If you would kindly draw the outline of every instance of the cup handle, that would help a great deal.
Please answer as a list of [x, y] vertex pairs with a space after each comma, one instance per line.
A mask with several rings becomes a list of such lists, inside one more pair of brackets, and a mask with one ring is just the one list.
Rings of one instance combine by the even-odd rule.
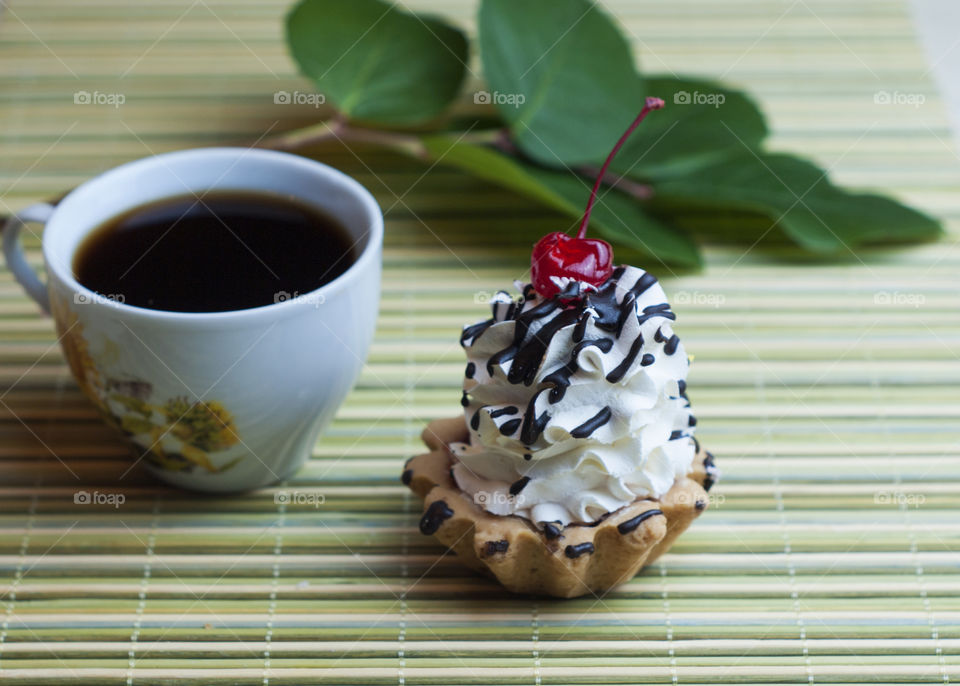
[[26, 222], [46, 223], [54, 210], [53, 206], [47, 203], [38, 203], [10, 216], [3, 226], [2, 247], [7, 266], [15, 278], [21, 285], [30, 297], [38, 303], [45, 313], [49, 314], [50, 310], [48, 289], [46, 285], [28, 263], [18, 237]]

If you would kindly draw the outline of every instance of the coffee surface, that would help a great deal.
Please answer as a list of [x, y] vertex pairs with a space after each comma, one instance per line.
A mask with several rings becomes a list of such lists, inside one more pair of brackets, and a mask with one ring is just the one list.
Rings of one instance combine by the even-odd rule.
[[200, 197], [191, 194], [173, 197], [134, 208], [103, 223], [86, 237], [75, 254], [73, 269], [79, 283], [103, 296], [138, 307], [181, 312], [213, 312], [248, 309], [304, 295], [333, 280], [347, 270], [356, 259], [357, 248], [345, 228], [329, 215], [306, 203], [280, 195], [234, 191], [214, 191]]

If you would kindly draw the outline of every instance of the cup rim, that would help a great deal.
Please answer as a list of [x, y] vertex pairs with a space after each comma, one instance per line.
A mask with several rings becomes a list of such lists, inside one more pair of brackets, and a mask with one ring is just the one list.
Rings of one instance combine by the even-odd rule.
[[[220, 324], [252, 319], [266, 314], [287, 316], [298, 306], [313, 308], [318, 298], [326, 299], [337, 294], [362, 275], [372, 262], [377, 261], [383, 239], [383, 216], [381, 208], [369, 190], [348, 174], [322, 162], [290, 153], [268, 149], [222, 146], [195, 148], [152, 155], [116, 166], [78, 185], [58, 202], [47, 224], [48, 227], [63, 209], [69, 210], [69, 204], [88, 194], [100, 191], [100, 187], [113, 181], [118, 177], [142, 167], [151, 167], [171, 160], [182, 161], [197, 158], [223, 157], [229, 159], [251, 158], [276, 161], [298, 168], [305, 173], [320, 173], [341, 183], [360, 202], [369, 221], [367, 242], [362, 251], [344, 272], [318, 288], [290, 299], [244, 309], [207, 312], [185, 312], [147, 308], [118, 301], [110, 301], [107, 306], [128, 315], [146, 320], [167, 321], [214, 321]], [[72, 290], [98, 302], [101, 296], [75, 279], [71, 266], [59, 264], [50, 254], [50, 242], [42, 239], [41, 246], [47, 271]]]

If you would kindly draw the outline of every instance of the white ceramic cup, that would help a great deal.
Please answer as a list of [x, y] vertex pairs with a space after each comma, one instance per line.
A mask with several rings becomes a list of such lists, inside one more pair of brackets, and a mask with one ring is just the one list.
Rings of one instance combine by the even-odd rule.
[[[375, 327], [379, 301], [383, 231], [382, 212], [371, 194], [355, 180], [328, 166], [290, 154], [243, 148], [208, 148], [164, 154], [122, 165], [80, 185], [55, 206], [36, 204], [10, 218], [3, 229], [3, 250], [11, 272], [40, 306], [53, 315], [66, 358], [79, 385], [108, 421], [131, 440], [136, 458], [160, 478], [177, 486], [206, 491], [242, 491], [274, 483], [292, 475], [308, 458], [321, 429], [328, 424], [360, 373]], [[277, 297], [274, 304], [242, 310], [208, 313], [187, 313], [140, 308], [91, 291], [76, 280], [72, 267], [74, 254], [87, 234], [107, 220], [144, 203], [189, 193], [200, 196], [214, 189], [281, 193], [320, 208], [340, 221], [355, 241], [355, 262], [342, 274], [314, 292]], [[42, 244], [48, 283], [44, 284], [26, 261], [17, 237], [26, 222], [45, 222]]]

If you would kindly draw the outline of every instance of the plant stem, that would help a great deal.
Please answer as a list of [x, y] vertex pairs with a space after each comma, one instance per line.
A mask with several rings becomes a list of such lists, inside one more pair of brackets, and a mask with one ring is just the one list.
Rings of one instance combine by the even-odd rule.
[[262, 142], [260, 147], [288, 151], [295, 150], [332, 140], [337, 140], [343, 143], [366, 143], [382, 146], [403, 152], [416, 158], [429, 159], [429, 154], [418, 136], [409, 134], [350, 126], [341, 116], [329, 120], [285, 134], [269, 138]]
[[[320, 123], [263, 140], [259, 147], [288, 151], [297, 150], [333, 140], [345, 143], [366, 143], [386, 147], [423, 160], [431, 159], [418, 135], [352, 126], [342, 117], [338, 116]], [[575, 169], [576, 173], [611, 188], [616, 188], [639, 200], [649, 199], [652, 195], [652, 188], [648, 185], [637, 182], [607, 171], [600, 177], [602, 168], [587, 166]], [[488, 145], [511, 157], [522, 157], [521, 153], [511, 138], [506, 128], [465, 134], [457, 139], [461, 142]]]
[[[344, 143], [366, 143], [381, 146], [400, 151], [417, 158], [431, 159], [418, 134], [405, 133], [352, 126], [341, 115], [321, 123], [269, 138], [262, 142], [260, 147], [289, 151], [296, 150], [332, 140], [337, 140]], [[476, 132], [463, 134], [457, 138], [458, 142], [481, 144], [494, 143], [502, 134], [501, 130], [484, 130]]]
[[639, 200], [649, 200], [653, 195], [653, 188], [648, 184], [641, 183], [608, 171], [599, 179], [600, 168], [587, 166], [578, 168], [575, 171], [580, 175], [590, 179], [599, 180], [601, 184], [613, 188], [620, 190]]
[[628, 128], [621, 136], [605, 160], [596, 177], [596, 181], [590, 194], [581, 224], [576, 238], [582, 239], [585, 237], [591, 212], [601, 183], [606, 175], [607, 170], [614, 157], [632, 133], [652, 110], [664, 107], [664, 101], [658, 98], [648, 97], [641, 111]]
[[[600, 178], [601, 168], [593, 166], [583, 166], [573, 170], [579, 175], [597, 181], [606, 186], [618, 189], [639, 200], [647, 200], [653, 196], [653, 190], [650, 185], [641, 183], [608, 171]], [[515, 157], [520, 157], [521, 153], [510, 137], [507, 129], [502, 129], [497, 136], [489, 143], [502, 153]]]

